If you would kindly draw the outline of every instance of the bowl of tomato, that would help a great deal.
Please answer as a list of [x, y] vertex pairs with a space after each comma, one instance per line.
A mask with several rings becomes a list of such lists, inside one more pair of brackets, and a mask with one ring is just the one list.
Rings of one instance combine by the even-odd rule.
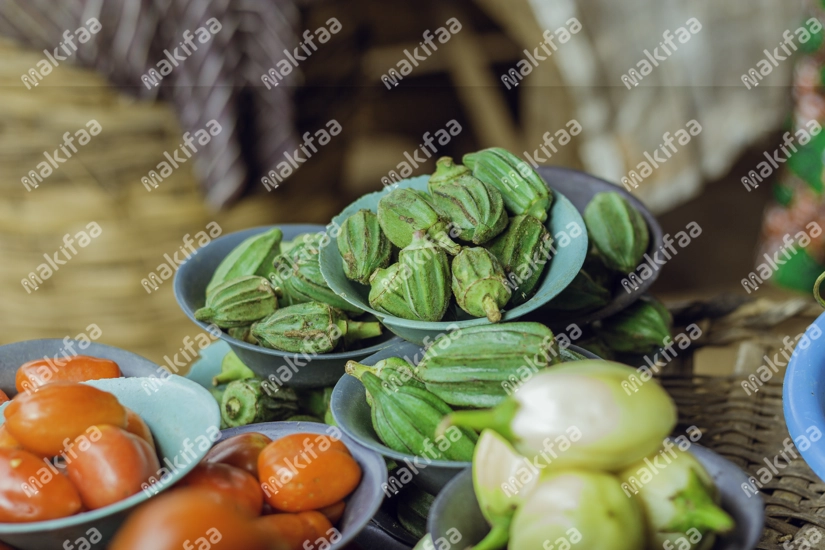
[[220, 436], [220, 418], [217, 405], [209, 392], [194, 382], [177, 376], [165, 378], [123, 377], [91, 380], [84, 382], [62, 380], [28, 388], [0, 407], [0, 540], [22, 550], [41, 550], [103, 547], [131, 509], [175, 484], [197, 465]]
[[356, 540], [383, 501], [382, 487], [387, 478], [385, 463], [378, 454], [356, 444], [336, 427], [312, 422], [270, 422], [224, 430], [222, 437], [197, 466], [179, 482], [176, 490], [147, 503], [125, 523], [112, 542], [109, 550], [140, 550], [151, 547], [160, 550], [183, 548], [242, 548], [246, 550], [304, 550], [311, 549], [338, 550]]

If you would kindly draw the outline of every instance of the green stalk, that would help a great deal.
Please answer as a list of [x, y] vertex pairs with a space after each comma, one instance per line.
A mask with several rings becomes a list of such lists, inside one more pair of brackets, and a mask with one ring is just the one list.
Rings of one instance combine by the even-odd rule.
[[298, 413], [297, 397], [293, 391], [285, 387], [272, 396], [267, 395], [263, 388], [260, 380], [254, 379], [246, 380], [236, 380], [229, 383], [223, 395], [221, 405], [221, 416], [225, 423], [231, 427], [247, 425], [252, 423], [283, 420]]
[[255, 373], [244, 364], [242, 362], [234, 352], [229, 352], [222, 361], [221, 372], [212, 379], [213, 386], [217, 386], [221, 384], [226, 384], [235, 380], [242, 380], [256, 377]]
[[520, 405], [509, 398], [492, 409], [478, 410], [466, 410], [456, 411], [446, 416], [436, 430], [436, 436], [443, 436], [450, 426], [469, 428], [479, 432], [487, 428], [494, 430], [506, 439], [512, 441], [516, 439], [511, 429], [511, 423]]
[[214, 316], [215, 312], [211, 307], [203, 307], [195, 311], [194, 315], [197, 320], [202, 321], [207, 321], [211, 320]]
[[488, 294], [483, 297], [482, 302], [482, 306], [489, 321], [493, 323], [498, 323], [501, 319], [501, 313], [497, 304], [494, 298]]
[[493, 526], [491, 530], [482, 541], [472, 547], [472, 550], [499, 550], [506, 547], [510, 538], [509, 528], [510, 524], [509, 520]]
[[348, 342], [352, 342], [376, 337], [382, 334], [381, 326], [379, 322], [363, 322], [351, 321], [347, 320], [344, 328], [345, 330], [345, 340]]
[[351, 360], [347, 362], [345, 369], [346, 373], [360, 380], [364, 373], [368, 372], [378, 376], [377, 370], [373, 367], [361, 364], [355, 361]]
[[695, 528], [703, 533], [707, 532], [724, 533], [734, 528], [734, 521], [725, 511], [714, 503], [709, 494], [707, 489], [702, 483], [695, 471], [690, 470], [689, 479], [685, 489], [678, 493], [672, 500], [677, 512], [672, 522], [666, 529], [673, 532], [685, 532], [691, 528]]

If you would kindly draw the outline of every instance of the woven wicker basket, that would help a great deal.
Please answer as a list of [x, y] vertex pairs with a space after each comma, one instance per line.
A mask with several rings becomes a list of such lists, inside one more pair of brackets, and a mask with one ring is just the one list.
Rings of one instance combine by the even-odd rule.
[[[311, 210], [278, 192], [243, 200], [228, 212], [209, 212], [197, 188], [190, 163], [182, 166], [149, 193], [140, 180], [180, 144], [181, 136], [173, 111], [164, 104], [139, 102], [112, 88], [96, 73], [63, 63], [31, 90], [21, 82], [21, 76], [43, 56], [0, 41], [0, 86], [3, 90], [0, 105], [0, 296], [0, 343], [49, 337], [77, 336], [94, 322], [103, 332], [98, 341], [135, 351], [161, 363], [164, 355], [176, 353], [184, 337], [198, 332], [179, 310], [172, 294], [172, 279], [165, 281], [158, 290], [148, 293], [140, 281], [183, 245], [184, 234], [194, 235], [214, 220], [226, 233], [254, 225], [293, 221], [304, 212], [319, 220], [329, 219], [330, 209], [316, 203]], [[20, 180], [63, 142], [63, 134], [81, 129], [94, 118], [103, 130], [36, 187], [28, 191]], [[99, 224], [103, 233], [78, 252], [35, 290], [27, 289], [20, 283], [63, 244], [63, 236], [83, 230], [91, 221]]]

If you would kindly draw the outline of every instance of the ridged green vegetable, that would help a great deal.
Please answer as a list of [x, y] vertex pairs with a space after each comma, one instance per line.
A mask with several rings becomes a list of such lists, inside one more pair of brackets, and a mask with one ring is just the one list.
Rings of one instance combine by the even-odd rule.
[[254, 423], [284, 420], [298, 413], [298, 400], [293, 390], [285, 386], [270, 396], [262, 386], [261, 380], [255, 379], [231, 381], [222, 395], [221, 408], [221, 418], [230, 427], [241, 426]]
[[337, 245], [342, 258], [344, 274], [348, 278], [366, 285], [369, 281], [371, 275], [377, 269], [386, 267], [390, 264], [392, 251], [392, 244], [380, 228], [377, 215], [369, 210], [363, 209], [348, 217], [341, 225], [341, 230], [337, 240]]
[[474, 317], [486, 317], [492, 323], [498, 323], [501, 319], [501, 309], [510, 301], [511, 293], [503, 268], [494, 255], [484, 248], [477, 247], [473, 248], [465, 248], [453, 258], [451, 269], [452, 273], [452, 291], [460, 308]]
[[464, 155], [463, 163], [473, 171], [473, 175], [480, 180], [493, 186], [502, 194], [505, 206], [512, 215], [529, 214], [543, 223], [547, 218], [553, 197], [551, 191], [536, 171], [528, 164], [511, 153], [501, 148], [495, 147]]
[[206, 289], [207, 296], [217, 286], [229, 280], [244, 276], [256, 275], [267, 277], [271, 273], [273, 260], [280, 252], [280, 245], [283, 235], [281, 229], [274, 228], [246, 239], [233, 249], [221, 262], [216, 269]]
[[362, 372], [360, 379], [371, 395], [373, 403], [372, 410], [373, 426], [377, 434], [386, 445], [395, 451], [440, 460], [471, 461], [477, 436], [474, 432], [462, 429], [455, 441], [446, 434], [441, 441], [448, 441], [449, 445], [438, 445], [435, 431], [442, 419], [452, 411], [448, 405], [426, 390], [404, 384], [395, 391], [388, 391], [383, 387], [381, 379], [370, 372]]
[[585, 209], [583, 217], [588, 231], [589, 238], [608, 267], [625, 274], [633, 272], [642, 260], [649, 244], [649, 231], [644, 217], [618, 192], [602, 192], [595, 195]]
[[431, 196], [437, 188], [444, 184], [452, 182], [463, 175], [471, 175], [471, 171], [467, 167], [460, 164], [456, 164], [452, 158], [447, 156], [439, 158], [436, 162], [436, 171], [430, 177], [428, 181], [428, 190]]
[[587, 272], [581, 270], [567, 287], [557, 296], [550, 301], [545, 307], [550, 310], [563, 311], [574, 311], [583, 313], [604, 307], [610, 303], [612, 297], [609, 291], [594, 281]]
[[495, 406], [504, 400], [522, 381], [549, 366], [560, 363], [560, 353], [552, 331], [541, 323], [527, 322], [511, 322], [493, 325], [484, 325], [462, 329], [459, 335], [442, 335], [430, 346], [417, 366], [416, 376], [425, 383], [427, 389], [452, 406], [479, 408]]
[[399, 263], [395, 263], [384, 269], [377, 269], [370, 278], [370, 291], [368, 300], [371, 307], [381, 312], [400, 318], [409, 318], [414, 317], [408, 302], [404, 280], [404, 271]]
[[470, 175], [464, 175], [451, 182], [439, 185], [432, 193], [432, 205], [441, 217], [449, 221], [459, 230], [458, 238], [476, 244], [485, 243], [503, 231], [509, 221], [501, 194], [496, 188], [477, 179]]
[[617, 352], [643, 354], [655, 351], [664, 344], [664, 340], [671, 335], [672, 325], [672, 316], [665, 306], [650, 296], [639, 300], [624, 310], [602, 321], [602, 326], [597, 330], [597, 334], [608, 347]]
[[493, 240], [486, 244], [486, 248], [498, 259], [507, 274], [512, 289], [512, 296], [509, 303], [513, 307], [519, 305], [530, 299], [537, 289], [542, 274], [546, 267], [552, 242], [552, 238], [544, 225], [532, 216], [526, 215], [512, 217], [506, 230]]
[[259, 276], [252, 275], [229, 280], [215, 287], [207, 297], [205, 306], [195, 311], [194, 315], [197, 320], [212, 323], [221, 328], [226, 329], [248, 325], [273, 313], [277, 308], [277, 299], [272, 287], [267, 279]]
[[348, 320], [343, 313], [328, 305], [318, 302], [308, 302], [280, 309], [270, 316], [255, 324], [252, 330], [253, 336], [265, 347], [296, 353], [326, 353], [334, 350], [340, 341], [352, 342], [381, 335], [381, 328], [379, 322], [359, 322]]
[[428, 513], [434, 502], [435, 497], [414, 485], [409, 485], [404, 491], [398, 503], [397, 512], [397, 516], [399, 521], [403, 527], [417, 538], [422, 537], [427, 533], [427, 525]]
[[[395, 357], [391, 357], [380, 361], [371, 366], [364, 365], [352, 360], [347, 363], [345, 368], [347, 373], [360, 379], [364, 372], [370, 372], [380, 379], [384, 388], [388, 391], [393, 391], [403, 385], [411, 385], [418, 388], [425, 389], [425, 384], [415, 377], [415, 367], [402, 358]], [[371, 394], [366, 391], [366, 397], [369, 405], [373, 406]]]
[[402, 270], [406, 271], [407, 276], [403, 278], [405, 293], [412, 316], [406, 318], [426, 321], [440, 321], [449, 306], [451, 292], [450, 287], [450, 270], [447, 256], [443, 248], [439, 247], [421, 231], [416, 231], [413, 236], [411, 243], [399, 252], [399, 263]]
[[227, 333], [232, 337], [238, 340], [257, 345], [258, 343], [256, 339], [251, 335], [251, 331], [252, 325], [247, 325], [239, 327], [234, 327], [227, 329]]
[[352, 314], [360, 315], [364, 311], [349, 303], [330, 289], [321, 273], [320, 266], [320, 240], [323, 234], [313, 234], [312, 236], [293, 246], [289, 253], [277, 257], [274, 264], [278, 283], [283, 292], [282, 305], [292, 305], [316, 301], [324, 303]]
[[457, 254], [461, 247], [450, 238], [447, 226], [448, 222], [439, 215], [428, 200], [426, 194], [411, 189], [399, 188], [390, 192], [379, 200], [377, 211], [380, 226], [384, 233], [394, 245], [400, 248], [405, 248], [412, 242], [413, 234], [417, 231], [424, 231], [434, 241], [452, 255]]

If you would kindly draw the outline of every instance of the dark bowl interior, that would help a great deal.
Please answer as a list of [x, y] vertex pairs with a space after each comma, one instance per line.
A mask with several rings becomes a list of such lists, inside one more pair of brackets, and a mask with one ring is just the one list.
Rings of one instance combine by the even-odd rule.
[[[307, 388], [331, 386], [343, 375], [347, 360], [360, 360], [390, 345], [396, 339], [386, 329], [384, 335], [369, 342], [369, 346], [354, 350], [316, 355], [308, 361], [305, 356], [257, 346], [236, 339], [221, 330], [220, 338], [227, 342], [243, 362], [261, 378], [276, 376], [281, 382], [297, 388]], [[212, 241], [181, 265], [175, 276], [174, 286], [175, 296], [180, 307], [193, 322], [206, 329], [208, 325], [194, 319], [194, 311], [205, 304], [205, 290], [217, 266], [235, 247], [248, 237], [269, 230], [272, 226], [263, 226], [229, 234]], [[284, 240], [291, 240], [300, 235], [325, 231], [326, 227], [319, 225], [296, 225], [286, 224], [277, 226], [282, 230]]]
[[[712, 550], [753, 550], [761, 537], [764, 522], [764, 504], [760, 498], [751, 498], [741, 490], [742, 484], [747, 483], [747, 476], [733, 464], [714, 452], [694, 444], [690, 450], [703, 465], [714, 480], [721, 493], [721, 506], [734, 518], [736, 525], [734, 531], [718, 538]], [[434, 541], [440, 537], [447, 537], [447, 530], [456, 529], [462, 536], [462, 545], [471, 546], [480, 542], [490, 529], [480, 509], [474, 491], [471, 471], [469, 469], [453, 479], [439, 495], [430, 510], [428, 521], [428, 530]]]
[[383, 487], [387, 480], [387, 472], [384, 460], [376, 453], [357, 444], [345, 434], [335, 433], [335, 428], [324, 424], [309, 422], [269, 422], [222, 430], [221, 441], [242, 433], [255, 432], [264, 434], [274, 440], [291, 434], [300, 433], [326, 434], [332, 437], [340, 437], [362, 469], [362, 480], [356, 489], [346, 500], [346, 506], [343, 517], [337, 526], [342, 536], [341, 540], [328, 546], [329, 550], [341, 549], [351, 542], [357, 539], [381, 505], [384, 496]]
[[[622, 195], [639, 211], [646, 221], [650, 232], [650, 243], [647, 251], [651, 255], [661, 247], [663, 235], [661, 227], [653, 215], [642, 202], [622, 187], [581, 171], [553, 166], [543, 166], [538, 168], [539, 173], [552, 189], [556, 189], [566, 196], [582, 215], [587, 205], [598, 192], [613, 191]], [[621, 284], [616, 288], [611, 303], [601, 309], [578, 316], [570, 316], [564, 312], [552, 311], [545, 308], [533, 313], [530, 317], [544, 322], [554, 328], [571, 323], [583, 325], [609, 317], [623, 310], [640, 298], [652, 286], [659, 274], [659, 270], [654, 270], [652, 275], [646, 280], [640, 282], [639, 286], [629, 292]]]
[[[52, 360], [55, 368], [59, 368], [66, 356], [82, 354], [116, 361], [125, 377], [159, 377], [165, 372], [163, 368], [145, 358], [131, 352], [96, 342], [80, 342], [73, 340], [47, 339], [40, 339], [18, 342], [0, 346], [0, 388], [10, 397], [16, 394], [15, 379], [16, 371], [22, 364], [37, 359], [48, 358]], [[80, 345], [87, 346], [83, 350]]]

